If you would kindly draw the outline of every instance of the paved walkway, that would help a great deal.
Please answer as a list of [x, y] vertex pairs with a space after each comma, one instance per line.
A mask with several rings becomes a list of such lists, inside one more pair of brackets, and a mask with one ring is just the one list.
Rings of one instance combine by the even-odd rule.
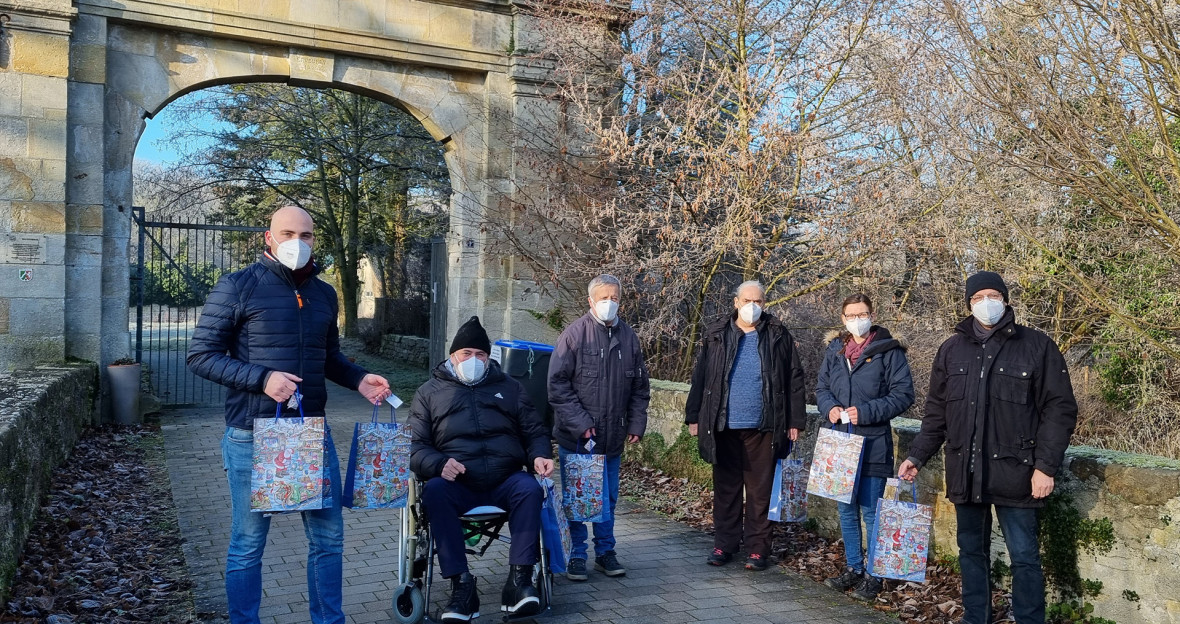
[[[718, 569], [703, 564], [712, 543], [712, 537], [629, 504], [622, 505], [616, 526], [619, 557], [628, 570], [626, 577], [610, 579], [592, 570], [589, 582], [576, 583], [557, 577], [553, 610], [537, 620], [542, 624], [607, 623], [768, 623], [845, 624], [897, 622], [802, 576], [774, 567], [763, 573], [751, 573], [734, 564]], [[224, 567], [230, 520], [228, 488], [221, 465], [219, 445], [225, 422], [220, 409], [201, 408], [166, 412], [162, 418], [168, 464], [186, 558], [194, 580], [198, 612], [225, 614]], [[392, 622], [390, 600], [397, 582], [395, 564], [399, 533], [397, 511], [345, 510], [344, 606], [350, 623]], [[267, 624], [307, 622], [306, 541], [299, 516], [287, 515], [274, 518], [264, 559], [262, 621]], [[471, 558], [473, 572], [480, 580], [482, 623], [499, 622], [499, 593], [506, 571], [506, 548], [494, 546], [485, 558]], [[371, 411], [357, 394], [332, 388], [329, 415], [342, 465], [346, 463], [353, 422], [369, 419]], [[436, 577], [432, 596], [435, 610], [445, 604], [450, 584]], [[397, 416], [404, 421], [405, 408]]]

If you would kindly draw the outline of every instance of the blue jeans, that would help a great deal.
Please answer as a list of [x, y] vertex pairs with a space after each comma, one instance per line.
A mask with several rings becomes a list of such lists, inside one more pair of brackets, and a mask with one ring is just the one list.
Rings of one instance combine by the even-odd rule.
[[[227, 427], [221, 444], [223, 461], [230, 487], [232, 511], [232, 525], [226, 565], [226, 590], [230, 620], [234, 624], [254, 624], [259, 622], [259, 609], [261, 598], [262, 558], [271, 519], [251, 510], [251, 472], [253, 457], [253, 431]], [[331, 480], [332, 506], [327, 509], [301, 512], [309, 547], [307, 566], [308, 589], [311, 621], [316, 624], [342, 624], [345, 620], [342, 608], [342, 573], [343, 523], [341, 506], [340, 471], [336, 450], [328, 430], [325, 447], [325, 469]]]
[[[605, 461], [604, 506], [610, 515], [606, 521], [593, 523], [594, 549], [596, 556], [603, 556], [606, 552], [615, 550], [616, 542], [614, 532], [614, 512], [617, 506], [619, 487], [619, 474], [622, 456], [606, 456]], [[578, 558], [586, 559], [588, 530], [584, 522], [569, 521], [569, 530], [571, 538], [571, 550], [570, 559]], [[565, 458], [573, 453], [559, 446], [559, 453], [563, 478], [566, 464]]]
[[861, 520], [863, 516], [865, 532], [869, 540], [873, 540], [875, 535], [877, 501], [882, 497], [886, 484], [886, 478], [861, 475], [852, 503], [838, 503], [838, 509], [847, 567], [859, 572], [865, 571], [865, 552], [862, 548]]
[[[1045, 584], [1039, 555], [1037, 510], [996, 505], [995, 509], [1011, 561], [1012, 581], [1012, 610], [1017, 624], [1042, 624], [1045, 620]], [[979, 504], [956, 504], [958, 556], [962, 575], [962, 599], [965, 613], [962, 623], [967, 624], [989, 624], [992, 620], [991, 609], [990, 556], [992, 525], [991, 505]]]

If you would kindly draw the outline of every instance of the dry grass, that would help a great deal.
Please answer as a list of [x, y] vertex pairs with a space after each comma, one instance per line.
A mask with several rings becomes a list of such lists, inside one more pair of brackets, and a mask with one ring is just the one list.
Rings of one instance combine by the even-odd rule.
[[1180, 404], [1169, 398], [1162, 397], [1158, 400], [1148, 402], [1145, 406], [1126, 411], [1115, 409], [1102, 400], [1093, 384], [1087, 384], [1082, 373], [1074, 373], [1075, 394], [1079, 407], [1078, 425], [1071, 443], [1075, 445], [1084, 445], [1111, 450], [1180, 459]]

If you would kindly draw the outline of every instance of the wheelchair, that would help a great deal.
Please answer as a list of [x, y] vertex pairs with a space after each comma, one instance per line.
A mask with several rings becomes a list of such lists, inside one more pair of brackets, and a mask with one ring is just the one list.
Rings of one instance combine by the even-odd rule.
[[[430, 616], [431, 590], [434, 574], [434, 545], [421, 495], [424, 484], [416, 478], [409, 489], [407, 505], [401, 511], [398, 563], [398, 586], [393, 595], [392, 606], [395, 621], [399, 624], [415, 624], [438, 621], [438, 612]], [[484, 506], [471, 509], [460, 517], [467, 555], [483, 556], [495, 542], [510, 543], [511, 537], [500, 534], [508, 519], [508, 512], [498, 507]], [[535, 619], [551, 609], [553, 577], [542, 531], [539, 535], [540, 561], [534, 566], [533, 581], [540, 599], [540, 612], [532, 615], [518, 615], [502, 614], [502, 622]]]

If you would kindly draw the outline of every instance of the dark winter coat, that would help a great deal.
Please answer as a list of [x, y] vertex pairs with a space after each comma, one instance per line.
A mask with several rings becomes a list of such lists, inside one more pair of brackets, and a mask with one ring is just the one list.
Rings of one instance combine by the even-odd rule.
[[585, 432], [592, 427], [596, 430], [595, 445], [592, 452], [615, 456], [621, 455], [627, 434], [642, 436], [646, 429], [650, 396], [649, 376], [637, 336], [627, 324], [618, 318], [611, 328], [598, 323], [590, 312], [569, 325], [560, 335], [550, 360], [548, 375], [548, 398], [554, 412], [553, 436], [563, 448], [569, 451], [581, 450], [577, 445]]
[[452, 457], [467, 469], [456, 480], [473, 489], [489, 491], [526, 466], [531, 472], [535, 458], [551, 456], [550, 438], [525, 389], [519, 382], [505, 374], [494, 360], [489, 360], [487, 372], [483, 380], [472, 387], [462, 383], [446, 367], [446, 360], [434, 368], [431, 378], [418, 389], [412, 401], [410, 420], [412, 435], [410, 466], [414, 473], [425, 480], [440, 476], [444, 465]]
[[[772, 452], [776, 458], [785, 458], [789, 451], [789, 429], [806, 429], [804, 375], [793, 337], [780, 320], [764, 311], [756, 326], [762, 373], [762, 416], [758, 431], [771, 433]], [[686, 405], [686, 424], [698, 424], [698, 445], [701, 458], [712, 465], [716, 463], [716, 433], [726, 427], [730, 372], [735, 360], [739, 339], [744, 332], [736, 326], [737, 311], [716, 321], [705, 329]]]
[[[252, 430], [254, 417], [275, 417], [276, 402], [262, 392], [268, 373], [277, 371], [297, 375], [303, 379], [299, 387], [305, 416], [323, 416], [327, 397], [325, 379], [356, 390], [367, 372], [343, 356], [339, 349], [337, 293], [333, 288], [313, 275], [297, 287], [292, 271], [264, 253], [257, 262], [239, 271], [221, 277], [206, 301], [191, 340], [187, 358], [188, 367], [194, 374], [228, 387], [225, 406], [227, 426]], [[285, 416], [297, 416], [297, 411], [287, 410]]]
[[[817, 408], [825, 427], [829, 425], [828, 414], [833, 407], [857, 407], [858, 423], [852, 427], [852, 433], [866, 437], [861, 468], [861, 475], [887, 478], [896, 476], [894, 461], [894, 441], [890, 421], [904, 412], [914, 403], [915, 397], [911, 372], [905, 352], [906, 348], [883, 327], [875, 326], [871, 329], [877, 333], [850, 369], [844, 354], [844, 342], [839, 336], [829, 342], [819, 372], [816, 390]], [[847, 431], [846, 425], [839, 425], [840, 430]]]
[[941, 345], [934, 360], [921, 430], [911, 446], [910, 456], [920, 468], [945, 442], [946, 494], [951, 503], [986, 503], [1017, 507], [1041, 507], [1044, 501], [1031, 497], [1031, 478], [1035, 468], [1052, 477], [1057, 475], [1076, 423], [1077, 409], [1065, 360], [1052, 340], [1042, 332], [1016, 324], [1010, 307], [986, 343], [981, 343], [973, 330], [974, 318], [969, 316], [956, 326], [954, 335]]

